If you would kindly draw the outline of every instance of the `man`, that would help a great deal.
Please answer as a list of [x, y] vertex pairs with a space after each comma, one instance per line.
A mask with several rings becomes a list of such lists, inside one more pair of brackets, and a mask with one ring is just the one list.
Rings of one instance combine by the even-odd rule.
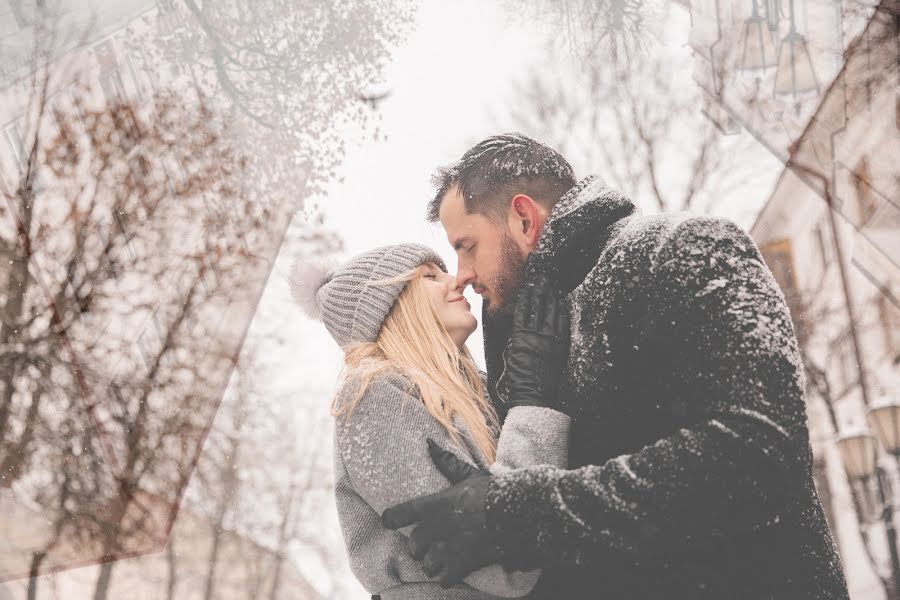
[[[570, 312], [572, 343], [561, 384], [547, 383], [553, 369], [513, 367], [512, 385], [522, 389], [523, 380], [572, 417], [569, 470], [540, 467], [514, 470], [494, 477], [461, 464], [447, 453], [433, 452], [434, 461], [455, 485], [443, 492], [389, 509], [382, 515], [386, 526], [397, 528], [419, 522], [409, 539], [413, 554], [448, 586], [484, 564], [498, 562], [510, 569], [546, 569], [535, 595], [544, 598], [673, 598], [846, 599], [848, 595], [840, 562], [813, 485], [803, 391], [803, 376], [789, 314], [783, 298], [752, 240], [731, 222], [719, 218], [637, 214], [632, 202], [593, 176], [576, 183], [570, 164], [553, 150], [519, 134], [486, 138], [437, 176], [438, 192], [429, 207], [429, 218], [440, 221], [458, 254], [460, 284], [470, 285], [484, 297], [483, 319], [489, 390], [501, 416], [517, 399], [502, 381], [504, 349], [509, 341], [519, 288], [549, 282]], [[507, 364], [528, 349], [506, 350]]]

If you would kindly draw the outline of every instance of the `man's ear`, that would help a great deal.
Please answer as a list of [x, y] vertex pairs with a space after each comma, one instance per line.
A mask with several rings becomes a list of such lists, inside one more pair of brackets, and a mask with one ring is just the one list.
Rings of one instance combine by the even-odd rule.
[[542, 206], [529, 196], [524, 194], [518, 194], [510, 200], [510, 228], [513, 238], [523, 250], [530, 251], [536, 247], [546, 218], [545, 211]]

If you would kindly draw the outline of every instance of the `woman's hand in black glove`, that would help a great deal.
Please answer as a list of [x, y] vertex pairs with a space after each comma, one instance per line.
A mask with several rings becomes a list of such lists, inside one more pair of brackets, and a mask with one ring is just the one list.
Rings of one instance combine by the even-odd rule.
[[559, 386], [568, 359], [570, 336], [570, 323], [567, 309], [545, 275], [540, 274], [525, 282], [518, 295], [511, 337], [504, 351], [504, 369], [497, 383], [498, 394], [510, 406], [543, 406], [559, 410], [561, 406], [558, 395]]

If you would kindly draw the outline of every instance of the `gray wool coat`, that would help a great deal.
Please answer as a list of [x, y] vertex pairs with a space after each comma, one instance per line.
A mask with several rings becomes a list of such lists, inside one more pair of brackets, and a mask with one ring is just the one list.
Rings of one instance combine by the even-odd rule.
[[[387, 507], [447, 488], [451, 485], [434, 466], [427, 451], [426, 438], [430, 437], [446, 449], [479, 468], [489, 468], [477, 447], [468, 437], [465, 425], [459, 418], [454, 423], [461, 432], [461, 444], [456, 443], [447, 432], [428, 412], [408, 380], [395, 372], [378, 376], [370, 385], [351, 414], [338, 416], [335, 423], [334, 442], [335, 494], [338, 514], [352, 572], [367, 590], [385, 600], [492, 600], [497, 598], [528, 597], [541, 574], [540, 570], [506, 572], [500, 565], [487, 566], [466, 577], [464, 583], [444, 591], [433, 577], [428, 577], [409, 551], [407, 542], [412, 526], [396, 532], [382, 527], [380, 515]], [[559, 468], [567, 467], [569, 417], [557, 411], [540, 407], [516, 407], [509, 412], [499, 436], [496, 461], [489, 469], [495, 475], [513, 469], [543, 464]], [[358, 388], [351, 376], [337, 394], [338, 408], [353, 398]]]

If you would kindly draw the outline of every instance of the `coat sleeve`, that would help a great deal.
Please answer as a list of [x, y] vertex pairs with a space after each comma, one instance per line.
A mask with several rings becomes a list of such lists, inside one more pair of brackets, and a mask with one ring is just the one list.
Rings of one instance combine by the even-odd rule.
[[[405, 389], [403, 384], [387, 379], [372, 382], [350, 416], [338, 416], [337, 445], [355, 491], [379, 514], [389, 507], [420, 496], [432, 494], [451, 486], [432, 463], [427, 450], [426, 438], [430, 437], [443, 447], [470, 463], [475, 462], [465, 446], [454, 441], [444, 427], [429, 414], [419, 398]], [[540, 571], [510, 572], [495, 564], [476, 571], [465, 579], [466, 584], [485, 593], [502, 597], [520, 597], [529, 593], [539, 579]], [[410, 536], [412, 526], [399, 530], [403, 535]], [[430, 579], [422, 572], [422, 581]]]
[[636, 452], [572, 471], [543, 467], [516, 470], [494, 478], [487, 497], [488, 525], [497, 533], [505, 566], [524, 568], [555, 565], [611, 564], [657, 558], [714, 544], [778, 521], [808, 476], [811, 460], [803, 397], [803, 376], [789, 314], [783, 297], [752, 240], [736, 226], [722, 219], [693, 218], [679, 224], [659, 248], [652, 279], [660, 310], [666, 317], [671, 352], [681, 360], [679, 393], [692, 417], [684, 427]]
[[568, 445], [570, 425], [570, 417], [563, 413], [547, 407], [531, 406], [514, 406], [510, 410], [502, 427], [498, 442], [495, 462], [491, 465], [490, 470], [495, 475], [516, 469], [539, 465], [546, 465], [565, 469], [568, 464]]

